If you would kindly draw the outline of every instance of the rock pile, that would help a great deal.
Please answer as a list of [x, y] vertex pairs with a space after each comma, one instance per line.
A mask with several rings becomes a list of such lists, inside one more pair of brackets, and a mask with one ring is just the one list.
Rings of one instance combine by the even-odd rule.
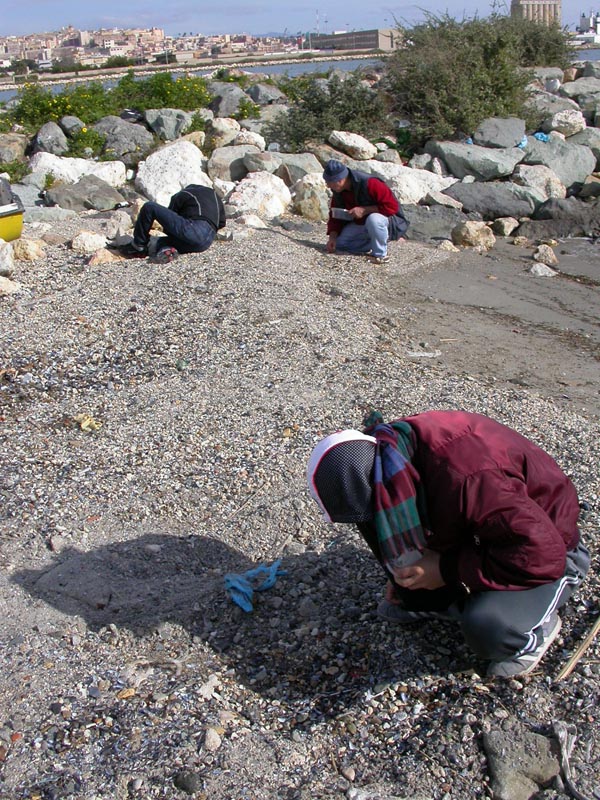
[[[387, 182], [398, 197], [411, 224], [409, 237], [419, 240], [452, 240], [454, 244], [490, 249], [496, 235], [514, 235], [536, 240], [573, 236], [599, 236], [600, 175], [596, 174], [600, 149], [600, 79], [596, 62], [585, 62], [567, 75], [559, 70], [538, 70], [536, 82], [529, 87], [528, 111], [537, 114], [540, 129], [529, 133], [522, 118], [486, 118], [467, 141], [431, 141], [405, 165], [394, 147], [345, 131], [331, 131], [328, 143], [307, 145], [307, 153], [282, 153], [276, 142], [268, 146], [261, 132], [269, 118], [286, 111], [285, 96], [277, 88], [258, 81], [244, 91], [234, 83], [212, 81], [212, 106], [197, 112], [205, 119], [205, 130], [187, 133], [195, 115], [172, 108], [151, 109], [141, 114], [123, 113], [124, 119], [110, 115], [93, 125], [106, 139], [102, 161], [65, 157], [69, 138], [85, 124], [73, 116], [45, 124], [29, 143], [17, 134], [0, 135], [0, 153], [30, 152], [30, 174], [14, 187], [26, 208], [26, 221], [57, 221], [70, 211], [107, 210], [139, 198], [167, 204], [171, 195], [190, 182], [213, 186], [225, 201], [228, 217], [244, 225], [249, 215], [268, 222], [290, 211], [314, 222], [327, 219], [329, 194], [321, 176], [323, 165], [331, 156]], [[260, 120], [237, 120], [232, 117], [249, 98], [261, 108]], [[464, 224], [479, 221], [487, 223], [478, 236], [464, 236]]]

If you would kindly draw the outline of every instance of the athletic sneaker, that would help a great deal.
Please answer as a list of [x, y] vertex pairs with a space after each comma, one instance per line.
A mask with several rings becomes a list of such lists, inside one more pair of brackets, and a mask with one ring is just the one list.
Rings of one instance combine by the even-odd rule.
[[148, 255], [148, 250], [146, 247], [140, 248], [136, 247], [132, 242], [126, 243], [128, 244], [110, 248], [116, 250], [118, 254], [125, 258], [146, 258]]
[[152, 263], [156, 263], [160, 264], [171, 263], [174, 259], [178, 257], [179, 253], [176, 248], [172, 247], [167, 247], [158, 251], [155, 256], [151, 259]]
[[487, 676], [509, 678], [529, 674], [535, 669], [549, 648], [560, 632], [562, 622], [558, 614], [554, 613], [542, 627], [543, 639], [534, 651], [501, 661], [490, 662], [487, 672]]
[[429, 620], [449, 620], [458, 618], [458, 611], [455, 606], [451, 606], [447, 609], [442, 611], [425, 611], [407, 610], [400, 604], [391, 603], [384, 598], [379, 604], [377, 608], [377, 614], [386, 621], [398, 624], [407, 624]]
[[389, 256], [380, 256], [382, 257], [370, 255], [367, 257], [370, 262], [374, 264], [381, 264], [388, 263], [389, 261]]

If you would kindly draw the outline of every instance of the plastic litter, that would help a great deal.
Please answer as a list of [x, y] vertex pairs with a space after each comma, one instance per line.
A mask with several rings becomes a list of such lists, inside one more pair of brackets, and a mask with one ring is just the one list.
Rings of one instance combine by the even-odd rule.
[[527, 146], [528, 140], [528, 139], [527, 135], [523, 135], [523, 136], [517, 147], [523, 149]]
[[[272, 588], [276, 582], [277, 578], [287, 574], [286, 570], [280, 569], [281, 559], [278, 559], [269, 566], [262, 565], [241, 574], [229, 573], [224, 576], [225, 587], [231, 598], [236, 604], [246, 612], [251, 612], [253, 608], [253, 592], [261, 592]], [[264, 579], [260, 580], [263, 575]]]
[[548, 142], [549, 140], [549, 135], [545, 133], [541, 132], [537, 132], [532, 135], [539, 141], [544, 142]]

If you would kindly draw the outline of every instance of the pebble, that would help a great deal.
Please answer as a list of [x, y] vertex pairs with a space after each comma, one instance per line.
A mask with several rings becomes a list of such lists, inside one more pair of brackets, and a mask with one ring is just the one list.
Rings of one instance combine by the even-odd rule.
[[[299, 233], [274, 226], [167, 265], [135, 263], [91, 265], [60, 243], [47, 243], [47, 259], [28, 263], [24, 292], [0, 300], [4, 367], [16, 372], [0, 376], [1, 421], [7, 446], [2, 451], [0, 562], [12, 564], [3, 584], [3, 641], [17, 644], [0, 648], [0, 755], [6, 796], [32, 796], [40, 785], [48, 797], [118, 797], [125, 791], [153, 800], [182, 793], [196, 796], [304, 800], [342, 795], [385, 798], [482, 797], [490, 794], [480, 736], [508, 718], [525, 719], [536, 731], [561, 718], [577, 724], [577, 789], [592, 795], [600, 747], [595, 708], [599, 700], [598, 642], [559, 688], [550, 679], [592, 626], [600, 596], [598, 576], [592, 575], [564, 616], [561, 647], [551, 649], [540, 673], [519, 681], [487, 683], [484, 671], [451, 625], [388, 626], [374, 615], [385, 578], [354, 528], [324, 525], [305, 488], [306, 458], [321, 434], [361, 423], [363, 411], [375, 403], [386, 416], [452, 405], [490, 414], [528, 434], [559, 459], [591, 506], [585, 530], [591, 541], [598, 535], [599, 421], [519, 387], [449, 372], [440, 358], [408, 358], [407, 352], [434, 354], [434, 329], [421, 350], [411, 342], [410, 317], [428, 308], [402, 289], [402, 277], [417, 269], [433, 275], [453, 255], [410, 242], [392, 250], [390, 266], [377, 271], [356, 257], [329, 257], [313, 244], [324, 241], [324, 225]], [[272, 589], [258, 594], [252, 614], [233, 606], [223, 591], [223, 576], [278, 559], [287, 572]], [[103, 424], [85, 431], [72, 420], [81, 413]], [[62, 221], [61, 232], [72, 237], [81, 218]], [[394, 352], [381, 345], [381, 326], [392, 333]], [[101, 223], [92, 213], [84, 218], [87, 230]]]

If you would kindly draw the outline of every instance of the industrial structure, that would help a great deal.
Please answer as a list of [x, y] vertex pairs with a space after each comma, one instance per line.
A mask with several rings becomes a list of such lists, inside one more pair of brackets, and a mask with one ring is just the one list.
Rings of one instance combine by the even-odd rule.
[[310, 38], [310, 47], [319, 51], [338, 50], [371, 50], [392, 51], [398, 48], [402, 41], [402, 37], [397, 29], [374, 29], [370, 30], [358, 30], [335, 32], [328, 34], [319, 34], [311, 33]]

